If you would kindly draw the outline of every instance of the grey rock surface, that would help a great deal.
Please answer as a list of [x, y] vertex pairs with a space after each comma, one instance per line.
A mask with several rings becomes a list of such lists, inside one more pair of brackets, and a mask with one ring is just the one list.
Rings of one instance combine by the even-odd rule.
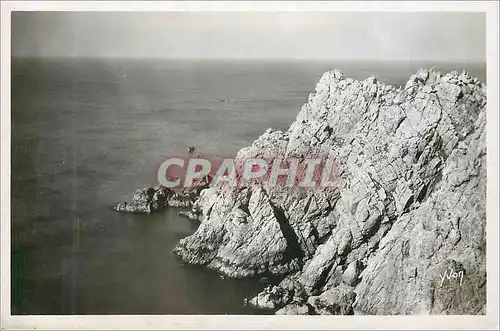
[[248, 301], [248, 304], [255, 307], [271, 309], [280, 308], [284, 306], [291, 301], [292, 297], [289, 291], [278, 286], [268, 286], [261, 292], [256, 296]]
[[309, 305], [301, 303], [295, 302], [293, 302], [276, 311], [275, 315], [310, 315], [311, 313], [311, 309]]
[[131, 201], [118, 203], [113, 209], [117, 211], [129, 212], [136, 213], [147, 213], [147, 214], [163, 210], [169, 205], [169, 200], [176, 194], [171, 190], [161, 186], [154, 187], [148, 187], [140, 189], [135, 192]]
[[355, 301], [356, 295], [350, 288], [344, 287], [335, 287], [325, 291], [318, 296], [310, 296], [307, 301], [312, 308], [315, 314], [326, 315], [353, 315], [353, 305]]
[[191, 208], [198, 196], [191, 194], [177, 193], [170, 189], [162, 186], [157, 186], [155, 187], [147, 187], [136, 191], [133, 196], [132, 200], [119, 203], [113, 207], [114, 210], [123, 212], [140, 213], [144, 213], [148, 214], [161, 211], [168, 207]]
[[[325, 73], [287, 132], [268, 130], [251, 145], [239, 151], [236, 160], [269, 155], [293, 156], [323, 154], [334, 160], [340, 172], [335, 187], [305, 191], [275, 189], [264, 186], [251, 186], [240, 188], [210, 188], [202, 191], [193, 206], [193, 212], [202, 222], [194, 234], [181, 240], [173, 252], [185, 262], [207, 266], [231, 277], [270, 276], [284, 279], [277, 286], [276, 293], [287, 293], [287, 300], [273, 299], [274, 308], [284, 305], [280, 313], [296, 312], [325, 314], [484, 314], [486, 301], [485, 225], [486, 171], [486, 87], [466, 72], [444, 74], [432, 69], [419, 71], [401, 88], [381, 84], [374, 76], [360, 82], [347, 78], [338, 70]], [[460, 281], [452, 277], [448, 279], [445, 274], [464, 274]], [[259, 303], [270, 295], [264, 290]]]
[[181, 216], [183, 216], [189, 219], [199, 221], [200, 219], [200, 215], [197, 211], [191, 210], [182, 210], [177, 213]]

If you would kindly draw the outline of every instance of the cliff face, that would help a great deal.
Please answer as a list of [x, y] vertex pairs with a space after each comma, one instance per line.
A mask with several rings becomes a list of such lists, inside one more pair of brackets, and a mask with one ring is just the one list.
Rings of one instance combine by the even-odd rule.
[[374, 76], [363, 81], [354, 81], [336, 70], [325, 74], [287, 132], [268, 130], [250, 146], [239, 151], [237, 160], [257, 155], [281, 155], [328, 154], [340, 168], [341, 172], [337, 187], [299, 192], [256, 187], [222, 190], [211, 188], [203, 190], [192, 211], [201, 219], [200, 227], [193, 235], [181, 240], [173, 252], [185, 262], [207, 266], [232, 277], [275, 276], [283, 280], [275, 286], [267, 288], [249, 303], [279, 309], [278, 314], [316, 313], [321, 314], [418, 314], [422, 313], [471, 314], [485, 313], [486, 295], [485, 229], [486, 217], [486, 141], [485, 137], [486, 109], [486, 87], [466, 72], [443, 75], [434, 70], [421, 70], [411, 77], [403, 89], [379, 83]]

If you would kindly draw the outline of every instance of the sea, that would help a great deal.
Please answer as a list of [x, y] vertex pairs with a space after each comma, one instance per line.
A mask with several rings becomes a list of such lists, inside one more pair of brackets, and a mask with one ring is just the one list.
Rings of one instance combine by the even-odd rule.
[[156, 174], [158, 163], [171, 153], [187, 150], [190, 145], [206, 154], [233, 155], [241, 148], [247, 146], [268, 128], [285, 131], [295, 118], [323, 73], [336, 68], [355, 79], [365, 79], [375, 74], [381, 82], [400, 86], [421, 67], [435, 67], [443, 72], [466, 69], [486, 84], [486, 64], [464, 62], [455, 63], [356, 61], [220, 60], [52, 58], [12, 58], [11, 66], [11, 314], [266, 314], [270, 312], [246, 307], [243, 300], [257, 294], [266, 285], [259, 279], [229, 279], [205, 268], [184, 264], [171, 253], [178, 240], [194, 232], [199, 224], [177, 215], [176, 208], [152, 215], [126, 214], [113, 211], [112, 206], [118, 202], [129, 200], [137, 189], [157, 183]]

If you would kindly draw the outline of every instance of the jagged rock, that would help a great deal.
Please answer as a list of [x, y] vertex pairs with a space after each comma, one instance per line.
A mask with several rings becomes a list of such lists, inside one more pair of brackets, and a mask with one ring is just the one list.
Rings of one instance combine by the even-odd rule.
[[356, 298], [356, 294], [353, 291], [346, 287], [335, 287], [324, 292], [318, 296], [311, 296], [307, 301], [308, 303], [313, 309], [316, 314], [327, 315], [353, 315], [353, 305]]
[[187, 208], [188, 207], [192, 207], [193, 204], [196, 198], [196, 196], [187, 194], [181, 194], [176, 193], [172, 194], [167, 203], [168, 206], [180, 208], [181, 207]]
[[275, 312], [276, 315], [307, 315], [311, 314], [311, 310], [309, 306], [309, 305], [296, 302], [293, 302]]
[[[300, 269], [300, 265], [289, 245], [285, 234], [282, 230], [283, 215], [279, 212], [269, 200], [266, 192], [262, 189], [249, 190], [244, 188], [242, 191], [230, 192], [211, 190], [205, 190], [200, 198], [209, 204], [214, 201], [211, 207], [203, 209], [203, 219], [199, 228], [192, 236], [182, 239], [174, 249], [174, 253], [188, 263], [205, 265], [232, 277], [244, 277], [263, 274], [267, 272], [277, 275]], [[226, 221], [220, 221], [222, 216]], [[236, 195], [242, 197], [237, 199]]]
[[342, 276], [342, 280], [343, 280], [345, 284], [352, 286], [356, 285], [357, 284], [360, 271], [359, 264], [357, 260], [351, 262], [343, 273]]
[[160, 186], [155, 187], [148, 187], [138, 190], [134, 193], [133, 198], [130, 202], [124, 202], [117, 204], [114, 208], [114, 210], [127, 212], [140, 213], [150, 213], [160, 211], [167, 207], [171, 198], [175, 193], [171, 190], [167, 188]]
[[318, 234], [318, 238], [320, 242], [324, 239], [331, 235], [332, 231], [337, 225], [338, 220], [338, 216], [331, 212], [328, 216], [320, 218], [316, 226], [316, 229]]
[[200, 221], [200, 216], [201, 216], [199, 212], [192, 210], [180, 210], [178, 214], [192, 220]]
[[203, 190], [209, 188], [213, 177], [209, 175], [207, 175], [195, 181], [192, 186], [186, 187], [182, 190], [182, 195], [187, 196], [196, 197], [194, 198], [198, 197]]
[[113, 209], [117, 211], [137, 213], [145, 213], [147, 214], [161, 211], [169, 206], [180, 207], [191, 207], [194, 197], [183, 196], [176, 193], [170, 189], [160, 186], [155, 187], [147, 187], [143, 189], [140, 189], [135, 192], [131, 201], [118, 203]]
[[[483, 312], [486, 300], [485, 288], [486, 150], [485, 128], [486, 118], [486, 87], [467, 73], [452, 72], [444, 75], [433, 69], [417, 71], [401, 89], [381, 83], [374, 76], [361, 82], [347, 78], [338, 70], [325, 73], [292, 125], [286, 132], [268, 130], [251, 145], [238, 152], [236, 161], [258, 156], [275, 156], [328, 155], [339, 168], [337, 187], [305, 191], [287, 190], [258, 186], [203, 190], [193, 206], [201, 216], [201, 226], [193, 235], [181, 240], [174, 251], [185, 262], [205, 265], [233, 277], [260, 275], [286, 276], [287, 286], [303, 291], [293, 301], [302, 306], [308, 298], [316, 313], [397, 314], [448, 313], [475, 314]], [[447, 290], [437, 287], [443, 267], [451, 260], [458, 262], [465, 274], [460, 295], [467, 303], [452, 298], [459, 290], [453, 282]]]
[[[445, 314], [473, 314], [484, 313], [486, 301], [485, 282], [486, 271], [485, 254], [486, 185], [485, 152], [485, 114], [483, 110], [477, 118], [474, 132], [462, 141], [469, 147], [465, 150], [455, 148], [446, 160], [439, 186], [420, 206], [399, 218], [388, 233], [380, 242], [378, 251], [369, 260], [356, 291], [361, 299], [356, 303], [356, 308], [360, 313], [411, 314], [426, 312]], [[448, 266], [449, 259], [456, 261], [462, 271], [472, 277], [465, 277], [462, 286], [454, 280], [445, 290], [440, 287], [441, 276]], [[406, 295], [403, 297], [398, 291], [405, 291]]]
[[[137, 213], [151, 213], [161, 211], [168, 207], [188, 208], [192, 208], [194, 204], [201, 192], [210, 186], [211, 177], [207, 175], [199, 180], [193, 185], [190, 187], [183, 189], [182, 192], [178, 193], [173, 190], [160, 185], [153, 187], [148, 187], [140, 189], [135, 192], [131, 201], [118, 203], [113, 209], [119, 211]], [[197, 213], [195, 211], [191, 212], [184, 212], [184, 215], [194, 219], [198, 219]]]
[[292, 298], [289, 291], [278, 286], [268, 286], [261, 292], [259, 294], [248, 301], [249, 305], [256, 307], [268, 309], [273, 309], [280, 308], [286, 305]]

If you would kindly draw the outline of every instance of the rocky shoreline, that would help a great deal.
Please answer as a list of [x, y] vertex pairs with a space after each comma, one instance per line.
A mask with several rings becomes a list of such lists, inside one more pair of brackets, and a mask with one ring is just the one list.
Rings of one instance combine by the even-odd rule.
[[[361, 82], [347, 78], [338, 70], [325, 73], [287, 132], [268, 130], [251, 145], [237, 152], [236, 160], [266, 154], [282, 155], [327, 154], [341, 166], [340, 182], [336, 187], [302, 192], [276, 190], [261, 186], [222, 189], [203, 186], [194, 194], [178, 194], [161, 187], [138, 190], [131, 202], [119, 204], [115, 210], [151, 213], [172, 206], [189, 207], [182, 215], [201, 221], [195, 234], [180, 240], [173, 253], [187, 263], [202, 265], [234, 278], [261, 276], [274, 280], [260, 293], [246, 303], [281, 314], [485, 314], [486, 298], [486, 206], [486, 86], [466, 72], [443, 74], [433, 69], [417, 71], [402, 88], [382, 84], [373, 76]], [[464, 276], [459, 282], [453, 277], [442, 277], [448, 273], [452, 275], [461, 272]]]
[[[169, 207], [184, 208], [192, 208], [199, 196], [201, 191], [209, 187], [210, 181], [210, 177], [205, 177], [190, 188], [186, 188], [180, 192], [175, 191], [162, 185], [150, 186], [137, 190], [130, 201], [120, 202], [112, 208], [116, 211], [135, 213], [143, 213], [148, 214], [162, 211]], [[182, 210], [178, 214], [191, 218], [196, 219], [196, 217], [192, 210]]]

